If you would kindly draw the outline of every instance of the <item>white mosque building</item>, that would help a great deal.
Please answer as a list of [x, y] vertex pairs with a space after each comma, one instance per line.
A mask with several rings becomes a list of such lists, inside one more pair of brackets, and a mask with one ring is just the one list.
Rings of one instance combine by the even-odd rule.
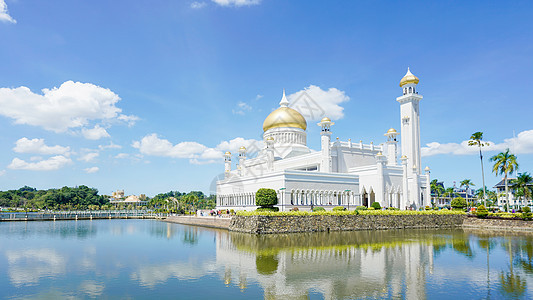
[[[416, 90], [419, 79], [408, 70], [401, 80], [402, 95], [396, 99], [400, 104], [400, 133], [391, 127], [385, 134], [386, 143], [380, 145], [366, 144], [359, 142], [330, 140], [334, 123], [326, 116], [318, 124], [321, 128], [321, 151], [310, 150], [307, 146], [307, 122], [299, 112], [289, 107], [289, 103], [284, 92], [279, 108], [270, 113], [263, 123], [263, 135], [264, 147], [254, 158], [247, 158], [246, 147], [241, 147], [238, 154], [238, 163], [236, 169], [232, 169], [232, 154], [225, 152], [225, 178], [217, 182], [217, 209], [255, 210], [255, 193], [260, 188], [271, 188], [278, 192], [278, 206], [282, 212], [297, 207], [301, 210], [310, 210], [314, 205], [330, 209], [336, 206], [343, 206], [348, 209], [353, 209], [357, 206], [369, 206], [374, 202], [379, 202], [382, 207], [393, 207], [403, 209], [416, 209], [430, 204], [430, 176], [429, 168], [421, 169], [421, 157], [419, 104], [422, 97]], [[401, 139], [401, 156], [398, 161], [398, 134]]]

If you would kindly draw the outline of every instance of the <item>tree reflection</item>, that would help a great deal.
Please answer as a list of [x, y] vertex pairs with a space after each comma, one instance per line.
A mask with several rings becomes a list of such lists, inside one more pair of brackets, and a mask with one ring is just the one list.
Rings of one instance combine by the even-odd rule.
[[183, 231], [183, 241], [185, 244], [194, 245], [198, 244], [198, 229], [199, 228], [190, 226], [184, 230]]
[[504, 273], [503, 270], [500, 274], [500, 278], [501, 288], [503, 292], [507, 295], [517, 298], [523, 295], [526, 289], [526, 284], [525, 280], [521, 278], [519, 274], [514, 274], [511, 267], [511, 272]]

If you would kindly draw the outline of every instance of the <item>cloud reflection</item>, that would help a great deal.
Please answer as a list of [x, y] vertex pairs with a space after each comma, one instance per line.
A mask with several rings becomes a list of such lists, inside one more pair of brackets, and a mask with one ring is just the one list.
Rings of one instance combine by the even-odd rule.
[[65, 258], [52, 249], [32, 249], [30, 250], [15, 251], [9, 250], [5, 252], [9, 266], [8, 274], [11, 282], [15, 287], [37, 284], [41, 278], [48, 277], [55, 277], [66, 273], [66, 262]]

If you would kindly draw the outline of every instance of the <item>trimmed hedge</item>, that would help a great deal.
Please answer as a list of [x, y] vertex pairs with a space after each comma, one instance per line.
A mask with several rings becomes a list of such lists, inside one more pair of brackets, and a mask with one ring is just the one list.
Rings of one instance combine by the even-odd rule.
[[381, 206], [379, 202], [373, 202], [371, 205], [371, 207], [375, 209], [376, 210], [380, 210], [381, 208]]
[[365, 210], [343, 211], [319, 211], [315, 212], [301, 211], [286, 211], [282, 212], [262, 211], [257, 211], [238, 211], [236, 215], [245, 216], [255, 216], [259, 215], [270, 216], [300, 216], [327, 215], [393, 215], [465, 215], [465, 212], [461, 211], [445, 210], [433, 211], [435, 210], [425, 211], [395, 210]]
[[489, 213], [487, 209], [486, 209], [484, 205], [479, 205], [481, 206], [478, 206], [475, 213], [477, 217], [482, 218], [483, 218], [487, 217]]
[[325, 211], [325, 208], [321, 207], [314, 207], [313, 210], [313, 212], [324, 211]]
[[256, 211], [265, 212], [278, 212], [279, 210], [279, 208], [277, 207], [260, 207], [256, 209]]
[[337, 206], [333, 208], [333, 211], [343, 211], [346, 209], [342, 206]]
[[279, 203], [278, 202], [276, 191], [273, 189], [264, 188], [260, 188], [256, 193], [256, 205], [259, 206], [266, 207], [270, 207], [275, 205]]
[[464, 198], [460, 197], [455, 197], [451, 202], [451, 207], [457, 209], [461, 209], [466, 207], [467, 206], [466, 201]]

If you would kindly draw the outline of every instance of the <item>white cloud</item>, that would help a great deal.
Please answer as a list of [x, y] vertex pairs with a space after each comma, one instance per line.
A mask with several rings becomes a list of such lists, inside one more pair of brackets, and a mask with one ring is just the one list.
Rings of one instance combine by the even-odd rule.
[[67, 165], [72, 163], [71, 159], [61, 155], [57, 155], [59, 156], [54, 156], [48, 159], [36, 162], [27, 162], [18, 158], [14, 158], [11, 163], [8, 167], [9, 169], [22, 170], [45, 171], [57, 170]]
[[120, 159], [125, 159], [130, 157], [130, 155], [126, 153], [120, 153], [116, 155], [115, 158]]
[[221, 6], [234, 6], [238, 7], [243, 6], [248, 6], [260, 4], [261, 0], [211, 0], [215, 3]]
[[34, 93], [28, 88], [23, 86], [16, 88], [0, 88], [0, 114], [15, 120], [15, 124], [24, 124], [36, 126], [55, 132], [64, 132], [72, 128], [82, 128], [89, 125], [90, 121], [112, 121], [117, 120], [127, 122], [134, 122], [136, 116], [127, 116], [120, 114], [122, 110], [115, 105], [121, 98], [110, 90], [88, 83], [66, 81], [59, 88], [47, 89], [42, 89], [42, 95]]
[[[228, 141], [223, 141], [214, 148], [211, 148], [196, 142], [181, 142], [174, 145], [168, 140], [159, 138], [156, 133], [142, 137], [141, 141], [133, 141], [132, 147], [139, 149], [140, 153], [146, 155], [177, 158], [188, 158], [191, 164], [195, 164], [218, 163], [222, 161], [224, 151], [230, 151], [237, 152], [241, 146], [245, 146], [251, 153], [256, 152], [262, 148], [262, 141], [253, 140], [253, 139], [248, 140], [239, 137]], [[115, 158], [127, 158], [126, 154], [120, 154]]]
[[[515, 154], [533, 154], [533, 129], [520, 132], [516, 137], [506, 139], [501, 143], [495, 143], [490, 141], [486, 141], [491, 145], [483, 147], [483, 151], [503, 151], [508, 148]], [[442, 154], [465, 155], [478, 154], [480, 150], [476, 147], [468, 146], [468, 141], [463, 141], [460, 143], [447, 143], [443, 144], [436, 142], [429, 143], [424, 147], [421, 150], [424, 157]]]
[[84, 171], [89, 174], [91, 173], [95, 173], [99, 171], [99, 168], [97, 167], [91, 167], [89, 168], [85, 168]]
[[344, 118], [344, 109], [340, 104], [350, 101], [350, 98], [344, 92], [335, 88], [330, 88], [327, 90], [322, 90], [319, 86], [311, 85], [302, 90], [287, 96], [290, 103], [290, 107], [300, 112], [305, 117], [307, 121], [319, 121], [324, 117], [328, 117], [333, 120]]
[[115, 144], [112, 142], [111, 141], [109, 145], [100, 145], [97, 147], [101, 150], [112, 149], [121, 149], [122, 147], [122, 146]]
[[27, 153], [47, 155], [52, 155], [57, 154], [68, 155], [70, 151], [70, 147], [63, 147], [58, 145], [54, 146], [47, 146], [44, 141], [44, 139], [29, 139], [25, 137], [16, 141], [16, 145], [13, 150], [18, 153]]
[[7, 5], [5, 2], [5, 0], [0, 0], [0, 21], [5, 22], [9, 22], [15, 24], [16, 22], [16, 20], [12, 18], [9, 14], [7, 9]]
[[91, 162], [95, 160], [99, 155], [99, 152], [89, 152], [82, 155], [78, 158], [78, 160], [86, 162]]
[[194, 9], [200, 9], [206, 6], [208, 4], [205, 2], [199, 2], [195, 1], [191, 3], [190, 7]]
[[252, 107], [246, 103], [244, 102], [238, 102], [235, 109], [232, 109], [233, 114], [236, 114], [243, 115], [247, 112], [251, 111], [252, 109]]
[[83, 136], [87, 139], [93, 140], [97, 140], [103, 138], [110, 137], [109, 133], [103, 128], [98, 125], [97, 124], [94, 128], [90, 129], [83, 128], [82, 131]]

